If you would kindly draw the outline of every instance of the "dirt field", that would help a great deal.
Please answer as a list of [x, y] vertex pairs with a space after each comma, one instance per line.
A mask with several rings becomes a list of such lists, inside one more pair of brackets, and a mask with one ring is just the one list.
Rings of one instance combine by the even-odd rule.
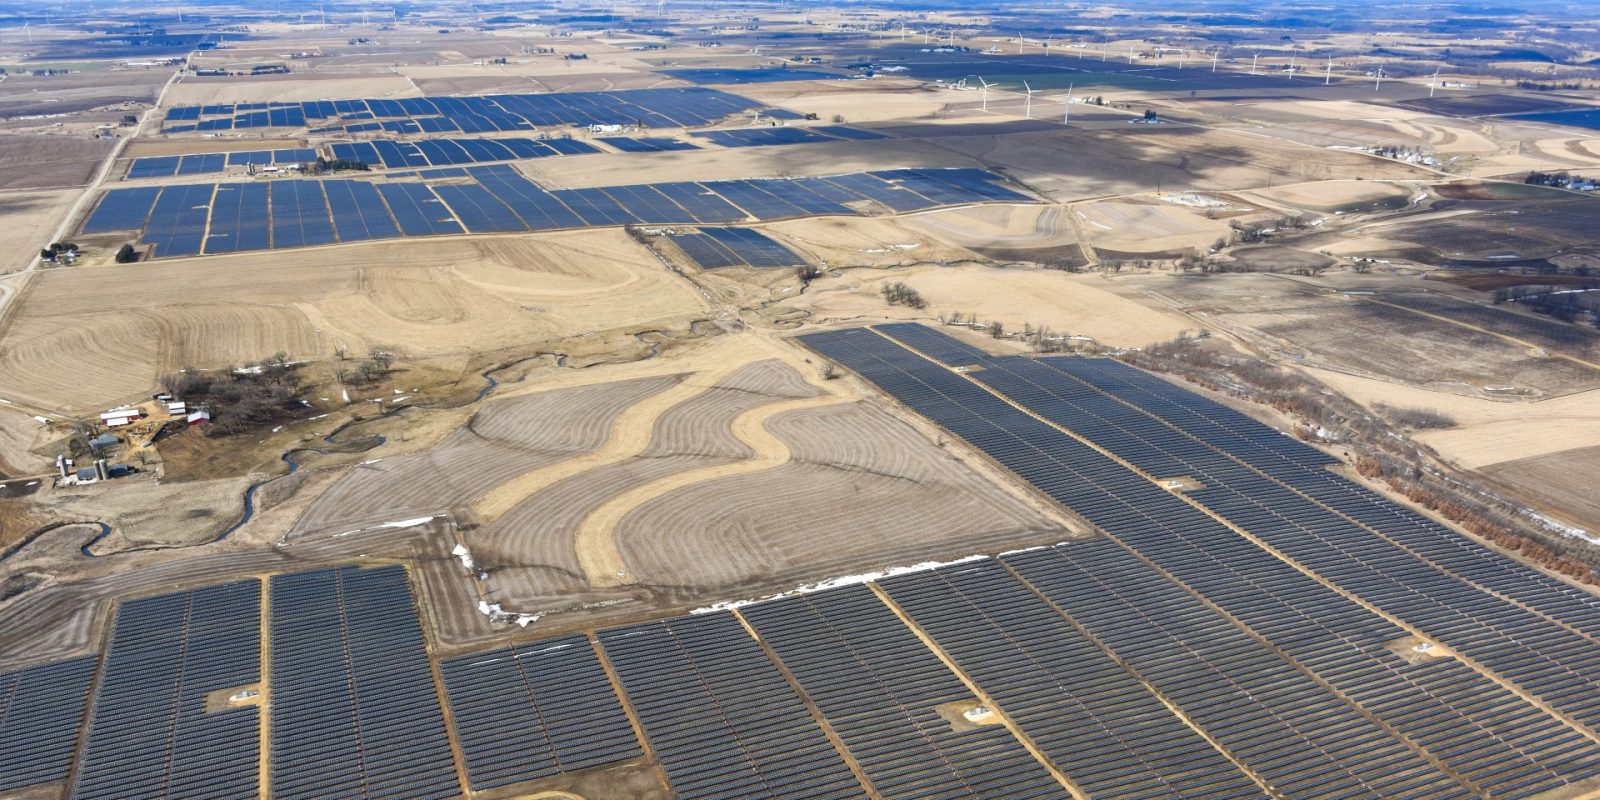
[[1535, 505], [1571, 523], [1582, 527], [1592, 534], [1600, 534], [1600, 497], [1594, 492], [1593, 477], [1600, 472], [1600, 444], [1556, 452], [1546, 455], [1500, 462], [1480, 469], [1481, 473], [1533, 501]]
[[[784, 302], [783, 307], [809, 308], [815, 321], [905, 319], [920, 319], [936, 323], [939, 315], [975, 314], [984, 322], [1000, 320], [1009, 331], [1021, 331], [1025, 324], [1048, 327], [1059, 336], [1086, 336], [1111, 347], [1136, 347], [1174, 338], [1183, 331], [1197, 329], [1199, 325], [1099, 275], [1067, 273], [1055, 270], [968, 266], [954, 267], [926, 266], [888, 272], [851, 271], [813, 283], [804, 298]], [[886, 305], [879, 294], [881, 284], [901, 280], [918, 291], [930, 305], [922, 311]]]
[[1158, 277], [1140, 278], [1137, 282], [1241, 338], [1263, 352], [1289, 358], [1293, 362], [1462, 396], [1537, 399], [1584, 391], [1600, 384], [1600, 373], [1563, 360], [1541, 356], [1498, 338], [1407, 312], [1342, 296], [1303, 282], [1264, 275], [1227, 275], [1177, 278]]
[[1082, 229], [1091, 244], [1099, 250], [1123, 254], [1203, 252], [1214, 242], [1228, 232], [1228, 222], [1208, 218], [1199, 210], [1142, 199], [1136, 202], [1108, 201], [1083, 204], [1072, 207], [1071, 213], [1078, 215]]
[[1321, 181], [1313, 183], [1278, 186], [1271, 189], [1258, 189], [1248, 193], [1248, 197], [1260, 199], [1270, 204], [1329, 213], [1369, 210], [1401, 206], [1417, 191], [1414, 187], [1398, 183], [1378, 181]]
[[[7, 191], [0, 199], [0, 218], [4, 218], [4, 225], [0, 225], [0, 247], [4, 251], [0, 256], [0, 273], [8, 273], [23, 269], [37, 256], [39, 250], [48, 245], [61, 220], [70, 210], [79, 193], [76, 189], [57, 190]], [[88, 248], [83, 251], [86, 257], [94, 255]]]
[[907, 216], [902, 222], [904, 227], [938, 238], [995, 261], [1025, 261], [1062, 268], [1083, 266], [1087, 262], [1075, 227], [1067, 216], [1073, 210], [1060, 206], [1029, 205], [1025, 206], [988, 205], [937, 211]]
[[247, 151], [269, 149], [286, 149], [304, 147], [306, 143], [300, 139], [280, 138], [247, 138], [242, 136], [238, 138], [216, 139], [166, 139], [144, 138], [131, 141], [120, 155], [126, 158], [223, 152]]
[[403, 75], [323, 76], [312, 73], [297, 72], [287, 76], [269, 76], [230, 78], [187, 78], [174, 85], [167, 95], [166, 104], [172, 106], [254, 102], [287, 102], [317, 100], [333, 98], [384, 98], [420, 96], [422, 92]]
[[605, 441], [614, 419], [628, 407], [677, 383], [677, 377], [669, 375], [556, 390], [491, 402], [438, 444], [419, 453], [391, 457], [352, 468], [296, 521], [288, 535], [290, 543], [322, 538], [384, 523], [446, 513], [471, 501], [490, 487], [533, 469], [593, 450]]
[[0, 396], [43, 408], [88, 411], [147, 392], [160, 374], [182, 366], [217, 367], [257, 359], [281, 351], [300, 358], [331, 355], [341, 343], [353, 354], [375, 347], [392, 348], [415, 358], [474, 353], [622, 327], [657, 327], [701, 313], [705, 301], [659, 266], [620, 230], [548, 235], [388, 242], [300, 251], [288, 259], [270, 252], [139, 265], [140, 279], [108, 295], [104, 282], [122, 268], [82, 268], [48, 272], [32, 283], [24, 304], [0, 340]]
[[9, 190], [73, 187], [88, 185], [113, 146], [112, 140], [82, 138], [63, 135], [0, 135], [0, 189]]

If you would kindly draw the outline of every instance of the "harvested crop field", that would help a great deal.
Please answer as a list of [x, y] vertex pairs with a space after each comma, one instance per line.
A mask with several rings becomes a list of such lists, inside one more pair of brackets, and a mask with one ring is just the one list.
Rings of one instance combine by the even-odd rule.
[[1507, 461], [1480, 468], [1480, 472], [1534, 502], [1536, 506], [1569, 522], [1582, 527], [1592, 534], [1600, 534], [1600, 497], [1594, 490], [1594, 476], [1600, 475], [1600, 446], [1588, 446], [1538, 456]]
[[469, 354], [630, 326], [657, 327], [698, 315], [707, 301], [650, 260], [649, 254], [619, 230], [531, 236], [391, 242], [308, 250], [289, 260], [271, 252], [137, 265], [141, 280], [120, 284], [117, 293], [104, 292], [107, 278], [126, 267], [50, 270], [31, 283], [23, 305], [0, 339], [0, 396], [48, 409], [90, 410], [149, 391], [160, 374], [185, 366], [216, 367], [258, 359], [281, 351], [299, 359], [331, 355], [340, 344], [354, 354], [379, 346], [419, 357]]
[[615, 418], [630, 406], [679, 382], [678, 376], [658, 376], [554, 390], [489, 402], [460, 428], [432, 447], [419, 453], [397, 456], [353, 467], [297, 520], [288, 535], [290, 541], [321, 538], [384, 523], [452, 512], [485, 492], [488, 488], [526, 472], [592, 450], [605, 442]]
[[1008, 496], [906, 424], [874, 404], [864, 401], [845, 406], [793, 411], [768, 420], [769, 430], [792, 449], [791, 461], [774, 469], [711, 481], [684, 488], [639, 507], [621, 521], [617, 533], [620, 549], [643, 583], [729, 587], [759, 577], [794, 580], [985, 551], [1063, 536], [1063, 530]]
[[994, 261], [1027, 261], [1058, 267], [1077, 267], [1087, 263], [1073, 225], [1066, 215], [1072, 212], [1065, 207], [1033, 205], [1023, 206], [988, 205], [944, 210], [908, 216], [903, 223], [905, 227], [965, 248]]
[[1073, 206], [1072, 210], [1081, 220], [1084, 234], [1096, 249], [1121, 253], [1162, 253], [1204, 249], [1229, 231], [1226, 222], [1207, 218], [1201, 211], [1152, 201], [1146, 202], [1104, 201]]
[[73, 189], [59, 190], [40, 190], [8, 191], [0, 200], [0, 215], [4, 215], [6, 225], [0, 228], [0, 247], [4, 250], [0, 260], [0, 274], [24, 269], [36, 256], [41, 246], [47, 244], [62, 219], [69, 211], [80, 191]]
[[1385, 210], [1403, 207], [1413, 193], [1412, 189], [1402, 184], [1377, 181], [1324, 181], [1254, 190], [1248, 194], [1270, 203], [1327, 213], [1350, 213], [1358, 211]]
[[64, 135], [0, 135], [0, 189], [9, 190], [73, 187], [87, 185], [113, 146], [112, 140], [83, 138]]

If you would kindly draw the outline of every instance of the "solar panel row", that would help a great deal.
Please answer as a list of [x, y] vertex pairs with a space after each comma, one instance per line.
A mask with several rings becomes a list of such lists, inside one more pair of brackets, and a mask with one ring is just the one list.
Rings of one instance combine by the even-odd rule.
[[148, 798], [179, 800], [254, 798], [258, 795], [258, 715], [255, 706], [232, 707], [209, 698], [214, 693], [251, 686], [260, 682], [260, 582], [247, 580], [121, 603], [118, 608], [71, 795], [74, 800]]
[[[884, 331], [953, 361], [979, 361], [984, 368], [969, 379], [923, 359], [869, 331], [855, 330], [803, 337], [816, 349], [867, 376], [901, 399], [983, 449], [1051, 495], [1110, 532], [1273, 644], [1302, 672], [1313, 674], [1366, 716], [1379, 719], [1462, 774], [1467, 785], [1487, 787], [1498, 796], [1526, 796], [1585, 777], [1600, 763], [1590, 742], [1459, 662], [1407, 664], [1384, 647], [1406, 633], [1257, 547], [1197, 509], [1086, 446], [979, 388], [973, 380], [984, 380], [1030, 408], [1083, 428], [1089, 416], [1049, 395], [1025, 392], [1013, 383], [1015, 371], [1052, 366], [974, 355], [958, 343], [930, 344], [928, 335], [886, 325]], [[1337, 787], [1356, 777], [1325, 770], [1322, 777]], [[1171, 454], [1140, 451], [1153, 469]], [[1242, 441], [1273, 442], [1256, 429], [1236, 438]], [[1397, 797], [1424, 784], [1392, 787]], [[1492, 630], [1494, 623], [1484, 620], [1476, 636]], [[1299, 457], [1308, 467], [1327, 459]], [[1131, 612], [1124, 608], [1119, 619], [1124, 626]], [[1388, 757], [1407, 759], [1407, 754], [1393, 750]], [[1174, 432], [1160, 442], [1184, 438]]]
[[0, 673], [0, 792], [64, 779], [71, 763], [97, 659], [90, 656]]
[[286, 149], [169, 156], [143, 157], [132, 160], [125, 178], [133, 179], [222, 172], [231, 167], [260, 166], [279, 164], [297, 164], [316, 161], [318, 157], [317, 152], [311, 148]]
[[589, 641], [579, 634], [446, 660], [440, 665], [472, 788], [478, 791], [635, 758], [643, 754], [623, 708]]
[[483, 139], [429, 139], [412, 142], [379, 141], [373, 142], [334, 143], [331, 147], [335, 159], [396, 168], [442, 166], [539, 158], [548, 156], [595, 153], [600, 151], [587, 143], [573, 139], [487, 138]]
[[459, 796], [461, 792], [432, 674], [403, 569], [395, 565], [365, 569], [350, 567], [276, 576], [271, 579], [271, 796], [285, 800], [335, 797], [404, 800], [440, 800]]
[[996, 561], [984, 561], [884, 579], [879, 586], [974, 680], [983, 687], [1053, 763], [1093, 798], [1261, 798], [1264, 792], [1083, 634]]
[[964, 685], [866, 586], [853, 587], [754, 605], [741, 611], [830, 723], [876, 790], [885, 797], [972, 798], [1038, 798], [1063, 796], [1063, 788], [1002, 725], [983, 725], [960, 731], [938, 713], [942, 708], [974, 699]]
[[[274, 127], [305, 127], [310, 120], [340, 123], [320, 126], [312, 132], [388, 130], [397, 133], [475, 133], [529, 130], [542, 126], [610, 124], [646, 127], [690, 127], [704, 125], [760, 105], [753, 100], [717, 90], [693, 87], [537, 94], [407, 98], [196, 106], [170, 109], [162, 129], [167, 133]], [[350, 124], [351, 120], [387, 120]]]
[[[267, 186], [268, 201], [261, 201], [261, 190], [236, 183], [123, 188], [107, 191], [83, 227], [86, 233], [144, 228], [141, 241], [155, 245], [155, 257], [304, 246], [398, 236], [547, 230], [610, 225], [725, 223], [751, 218], [762, 220], [818, 215], [857, 215], [851, 204], [874, 199], [898, 210], [919, 210], [952, 203], [995, 201], [1028, 202], [1028, 198], [1000, 185], [994, 174], [972, 169], [899, 170], [820, 178], [693, 182], [578, 189], [545, 190], [506, 164], [418, 171], [417, 177], [452, 181], [434, 184], [353, 182], [341, 179], [272, 181]], [[706, 234], [751, 266], [793, 266], [804, 260], [758, 233], [707, 229]]]
[[862, 787], [776, 667], [730, 612], [668, 619], [599, 633], [600, 639], [677, 797], [683, 800], [819, 800], [823, 798], [861, 798]]
[[886, 134], [843, 126], [790, 127], [785, 126], [691, 132], [691, 136], [704, 138], [718, 145], [729, 148], [875, 139], [888, 138]]
[[736, 266], [763, 268], [793, 267], [805, 264], [805, 259], [758, 231], [746, 228], [703, 228], [697, 233], [680, 233], [671, 238], [701, 269], [712, 269]]
[[659, 137], [602, 137], [598, 140], [623, 152], [647, 152], [692, 150], [700, 148], [694, 144], [671, 138]]

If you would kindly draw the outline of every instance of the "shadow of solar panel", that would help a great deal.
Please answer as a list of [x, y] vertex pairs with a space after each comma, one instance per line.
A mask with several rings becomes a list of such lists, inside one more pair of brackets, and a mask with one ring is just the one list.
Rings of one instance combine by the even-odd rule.
[[281, 800], [340, 797], [345, 799], [438, 800], [459, 797], [461, 792], [432, 675], [402, 567], [392, 566], [366, 569], [352, 567], [276, 576], [271, 579], [270, 626], [272, 643], [270, 657], [272, 796]]
[[84, 717], [89, 688], [97, 660], [93, 655], [0, 673], [0, 792], [63, 779], [67, 774]]
[[453, 717], [465, 757], [471, 788], [481, 790], [596, 767], [641, 756], [642, 751], [613, 688], [588, 640], [579, 634], [446, 660], [440, 665]]
[[[614, 668], [677, 797], [687, 800], [826, 798], [861, 798], [862, 788], [785, 679], [731, 613], [719, 613], [677, 618], [600, 632], [597, 636]], [[708, 713], [711, 708], [737, 711]]]
[[114, 231], [130, 231], [143, 229], [155, 203], [161, 192], [161, 187], [145, 187], [112, 189], [104, 194], [82, 228], [85, 233], [100, 233]]
[[1060, 798], [1065, 790], [1002, 725], [958, 731], [939, 715], [938, 707], [974, 699], [971, 692], [868, 587], [857, 585], [748, 606], [741, 611], [817, 706], [880, 794], [887, 797], [909, 796], [928, 786], [941, 786], [941, 796], [955, 798]]
[[258, 794], [259, 748], [257, 710], [252, 706], [207, 710], [208, 694], [260, 682], [260, 582], [252, 579], [122, 603], [118, 609], [71, 794], [75, 800], [145, 798], [255, 798]]

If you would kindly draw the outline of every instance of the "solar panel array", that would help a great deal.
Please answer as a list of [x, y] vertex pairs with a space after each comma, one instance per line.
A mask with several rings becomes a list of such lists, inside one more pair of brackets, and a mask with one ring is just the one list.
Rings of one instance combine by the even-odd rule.
[[403, 142], [383, 140], [371, 142], [334, 143], [331, 147], [335, 159], [360, 162], [390, 168], [431, 167], [540, 158], [551, 156], [596, 153], [601, 151], [587, 143], [572, 139], [492, 138], [442, 138]]
[[[1323, 469], [1330, 458], [1228, 410], [1113, 362], [987, 356], [921, 326], [882, 326], [883, 335], [860, 329], [802, 336], [812, 347], [872, 380], [1109, 532], [1130, 551], [1081, 549], [1087, 566], [1059, 582], [1045, 556], [1007, 557], [1038, 570], [1029, 581], [1274, 785], [1303, 787], [1294, 796], [1319, 796], [1381, 785], [1383, 797], [1492, 795], [1523, 798], [1600, 774], [1600, 751], [1577, 731], [1501, 686], [1506, 680], [1586, 724], [1599, 696], [1592, 688], [1594, 641], [1573, 631], [1593, 631], [1595, 600], [1492, 553]], [[1350, 598], [1371, 602], [1482, 666], [1453, 658], [1402, 661], [1388, 647], [1409, 634]], [[1062, 425], [1157, 477], [1191, 476], [1207, 488], [1187, 491], [1197, 507], [1049, 423]], [[1193, 682], [1240, 686], [1246, 698], [1282, 698], [1262, 709], [1243, 699], [1217, 707], [1211, 694], [1183, 701]], [[1244, 538], [1219, 515], [1314, 571], [1315, 578]], [[1270, 722], [1282, 753], [1249, 750]], [[889, 337], [950, 363], [982, 366], [964, 375], [914, 353]], [[1455, 785], [1415, 759], [1421, 751], [1447, 767]], [[1177, 670], [1175, 654], [1204, 642], [1204, 653]], [[1299, 709], [1315, 710], [1316, 726], [1300, 723]], [[1248, 467], [1250, 458], [1270, 467], [1270, 479]], [[1213, 606], [1226, 614], [1196, 627]], [[1234, 719], [1259, 720], [1241, 731]], [[1162, 585], [1157, 566], [1177, 584]], [[1369, 773], [1367, 763], [1391, 765]]]
[[1064, 788], [1027, 752], [1005, 727], [993, 724], [960, 731], [938, 713], [941, 706], [973, 700], [972, 694], [869, 588], [856, 586], [751, 606], [742, 612], [824, 715], [878, 792], [887, 797], [1010, 798], [1017, 800], [1061, 796]]
[[824, 798], [861, 798], [862, 787], [779, 671], [729, 612], [669, 619], [601, 632], [599, 637], [677, 797], [683, 800], [820, 800]]
[[63, 779], [67, 774], [75, 748], [97, 659], [91, 656], [51, 663], [0, 673], [0, 792]]
[[843, 126], [819, 126], [815, 127], [766, 127], [692, 132], [691, 136], [704, 138], [721, 146], [730, 148], [827, 142], [849, 140], [860, 140], [888, 138], [886, 134]]
[[179, 800], [254, 798], [259, 795], [258, 712], [254, 706], [208, 708], [207, 697], [214, 692], [257, 684], [260, 680], [260, 582], [252, 579], [124, 602], [118, 608], [71, 794], [73, 800], [145, 798]]
[[343, 799], [441, 800], [460, 796], [461, 792], [435, 685], [403, 569], [395, 565], [365, 569], [350, 567], [276, 576], [271, 579], [269, 688], [271, 697], [271, 796], [279, 800], [339, 797]]
[[700, 149], [697, 145], [677, 139], [662, 137], [601, 137], [597, 139], [622, 152], [647, 152], [691, 150]]
[[1600, 348], [1600, 332], [1583, 326], [1529, 313], [1520, 313], [1509, 308], [1489, 306], [1433, 292], [1384, 293], [1377, 299], [1383, 302], [1456, 320], [1486, 329], [1492, 332], [1524, 339], [1549, 348], [1585, 353]]
[[689, 68], [683, 69], [660, 70], [661, 74], [698, 84], [745, 84], [813, 80], [832, 80], [845, 79], [851, 76], [814, 70], [778, 68]]
[[471, 787], [478, 791], [608, 764], [640, 756], [642, 752], [623, 707], [587, 638], [574, 634], [530, 644], [454, 658], [440, 664]]
[[696, 233], [680, 233], [671, 238], [702, 270], [739, 266], [762, 268], [792, 267], [806, 264], [805, 260], [791, 250], [752, 228], [727, 228], [705, 228]]
[[[154, 245], [155, 257], [284, 248], [402, 236], [549, 230], [613, 225], [718, 223], [860, 213], [848, 204], [875, 201], [899, 212], [984, 201], [1029, 202], [1029, 198], [1003, 186], [996, 175], [977, 169], [895, 170], [817, 178], [690, 182], [575, 189], [545, 190], [507, 164], [419, 171], [418, 178], [448, 180], [440, 183], [373, 183], [340, 179], [271, 181], [266, 203], [261, 189], [242, 183], [119, 188], [106, 192], [82, 229], [85, 234], [142, 229], [141, 242]], [[738, 244], [740, 255], [764, 262], [789, 258], [753, 240]]]
[[761, 105], [747, 98], [713, 89], [695, 87], [640, 89], [615, 91], [339, 100], [203, 105], [170, 108], [162, 128], [164, 133], [202, 132], [316, 125], [312, 133], [387, 131], [393, 133], [477, 133], [531, 130], [541, 126], [609, 124], [648, 127], [688, 127], [704, 125]]
[[125, 177], [129, 179], [149, 178], [224, 172], [229, 168], [241, 168], [252, 165], [261, 166], [280, 164], [297, 164], [317, 161], [318, 155], [314, 148], [292, 148], [286, 149], [166, 156], [141, 157], [133, 160]]

